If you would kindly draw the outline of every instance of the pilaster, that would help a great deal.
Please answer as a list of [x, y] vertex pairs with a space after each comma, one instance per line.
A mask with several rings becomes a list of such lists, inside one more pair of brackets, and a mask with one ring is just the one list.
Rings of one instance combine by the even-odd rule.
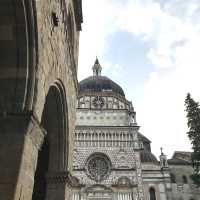
[[0, 174], [0, 199], [7, 200], [15, 200], [24, 199], [28, 200], [32, 198], [32, 193], [34, 181], [34, 175], [36, 167], [37, 161], [38, 151], [43, 141], [45, 133], [43, 129], [40, 126], [37, 120], [30, 114], [21, 114], [19, 115], [14, 115], [4, 116], [0, 117]]

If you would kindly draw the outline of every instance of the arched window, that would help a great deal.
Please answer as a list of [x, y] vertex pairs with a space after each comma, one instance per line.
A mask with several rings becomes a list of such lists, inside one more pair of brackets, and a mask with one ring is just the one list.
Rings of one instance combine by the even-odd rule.
[[185, 184], [189, 183], [188, 182], [187, 178], [184, 174], [182, 177], [184, 185]]
[[156, 200], [156, 196], [155, 189], [151, 187], [149, 190], [149, 192], [150, 200]]
[[170, 177], [171, 183], [176, 183], [176, 178], [174, 174], [172, 173], [170, 173]]

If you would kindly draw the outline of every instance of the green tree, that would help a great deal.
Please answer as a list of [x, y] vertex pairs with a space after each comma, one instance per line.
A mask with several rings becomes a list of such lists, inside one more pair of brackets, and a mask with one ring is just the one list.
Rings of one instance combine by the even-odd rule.
[[194, 172], [192, 176], [191, 177], [194, 182], [197, 186], [200, 186], [200, 107], [198, 102], [194, 101], [189, 93], [188, 93], [185, 100], [185, 104], [187, 115], [187, 124], [189, 129], [187, 133], [192, 145], [193, 152], [192, 155], [192, 162], [194, 170]]

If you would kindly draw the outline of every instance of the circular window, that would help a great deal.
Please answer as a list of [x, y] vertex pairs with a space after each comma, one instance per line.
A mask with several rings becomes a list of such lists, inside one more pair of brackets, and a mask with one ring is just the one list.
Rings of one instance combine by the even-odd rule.
[[100, 96], [98, 96], [94, 98], [93, 103], [94, 107], [98, 108], [102, 108], [104, 105], [104, 99]]
[[88, 159], [87, 166], [87, 172], [90, 178], [96, 181], [100, 181], [106, 178], [110, 171], [110, 167], [111, 165], [109, 159], [103, 154], [94, 154]]

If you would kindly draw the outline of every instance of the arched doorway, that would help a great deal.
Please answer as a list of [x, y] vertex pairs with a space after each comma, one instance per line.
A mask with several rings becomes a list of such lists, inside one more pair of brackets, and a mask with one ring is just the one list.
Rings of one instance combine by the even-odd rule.
[[64, 91], [60, 84], [57, 83], [51, 86], [48, 93], [43, 111], [41, 124], [46, 131], [46, 135], [40, 151], [39, 150], [38, 157], [37, 166], [35, 174], [33, 191], [32, 200], [46, 200], [48, 193], [48, 181], [46, 177], [48, 173], [55, 174], [59, 172], [64, 172], [67, 170], [68, 144], [67, 117], [66, 101], [64, 97]]
[[34, 187], [33, 191], [32, 200], [44, 200], [46, 196], [46, 188], [47, 184], [46, 181], [46, 177], [45, 177], [48, 170], [49, 160], [49, 142], [46, 136], [43, 143], [43, 144], [39, 153], [38, 156], [37, 168], [35, 174], [34, 183]]

